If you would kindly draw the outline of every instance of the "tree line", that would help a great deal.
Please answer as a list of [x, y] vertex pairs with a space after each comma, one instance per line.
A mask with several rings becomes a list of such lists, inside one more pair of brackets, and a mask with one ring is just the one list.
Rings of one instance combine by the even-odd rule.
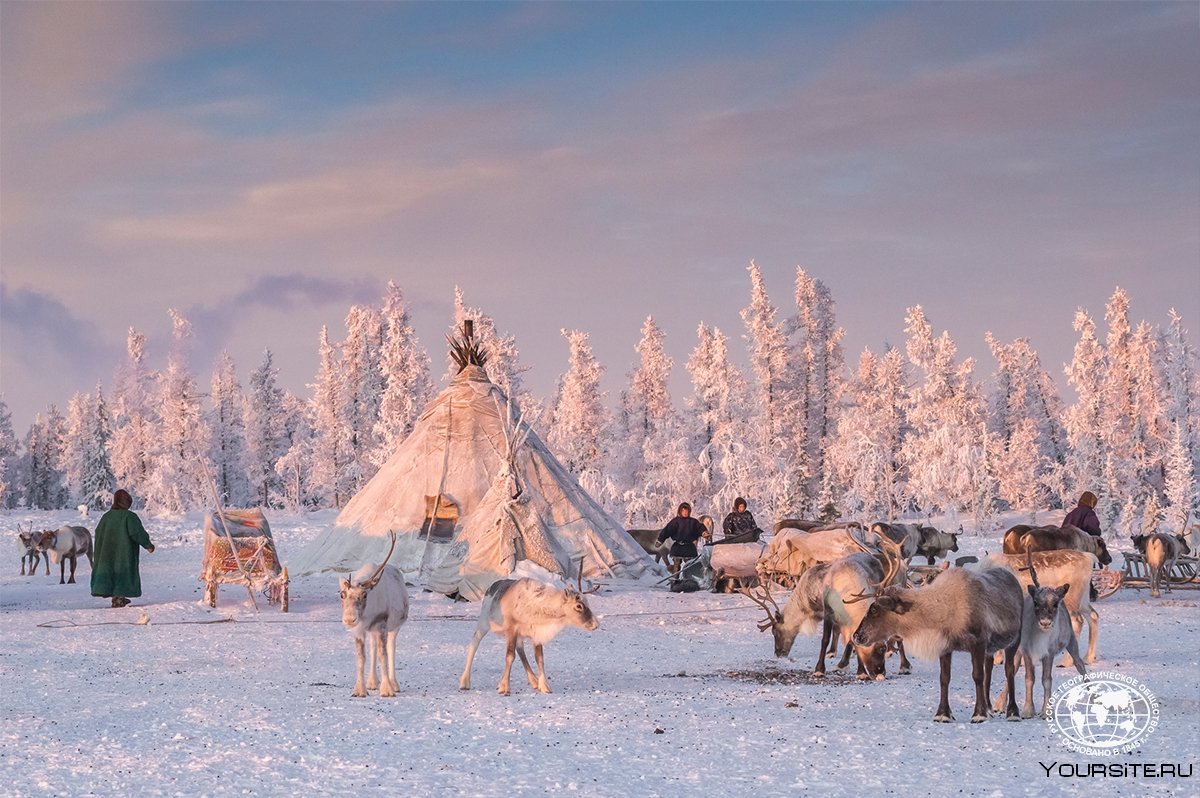
[[[717, 516], [743, 495], [762, 518], [801, 517], [888, 519], [944, 514], [982, 529], [997, 512], [1069, 506], [1083, 489], [1099, 493], [1104, 528], [1122, 536], [1161, 528], [1181, 531], [1197, 504], [1195, 475], [1200, 464], [1200, 386], [1194, 348], [1174, 309], [1164, 326], [1130, 322], [1128, 294], [1118, 287], [1105, 307], [1103, 335], [1084, 308], [1074, 315], [1078, 341], [1065, 373], [1075, 397], [1067, 404], [1027, 338], [1006, 342], [985, 336], [994, 361], [987, 387], [945, 330], [938, 335], [920, 305], [906, 309], [904, 349], [864, 350], [853, 367], [846, 364], [832, 295], [823, 282], [797, 268], [791, 306], [783, 310], [770, 300], [757, 265], [750, 263], [748, 304], [742, 311], [745, 373], [731, 356], [729, 335], [702, 322], [686, 364], [692, 391], [678, 403], [668, 387], [674, 363], [666, 353], [664, 333], [650, 316], [644, 322], [628, 382], [610, 408], [586, 331], [562, 330], [569, 356], [553, 397], [545, 402], [526, 390], [517, 343], [456, 289], [451, 335], [469, 317], [488, 356], [487, 371], [584, 487], [627, 526], [661, 526], [684, 498]], [[319, 366], [306, 398], [281, 388], [270, 350], [243, 386], [229, 354], [219, 356], [207, 387], [199, 383], [188, 362], [192, 326], [172, 309], [173, 334], [165, 370], [155, 371], [147, 364], [145, 336], [132, 328], [107, 395], [101, 384], [37, 415], [23, 439], [15, 436], [7, 407], [0, 398], [0, 506], [48, 509], [106, 504], [115, 485], [126, 486], [151, 513], [176, 514], [212, 505], [210, 480], [225, 503], [299, 510], [341, 507], [396, 451], [435, 392], [432, 361], [413, 328], [402, 290], [390, 281], [379, 306], [351, 306], [341, 342], [322, 327], [318, 337]], [[455, 371], [447, 357], [443, 382]]]

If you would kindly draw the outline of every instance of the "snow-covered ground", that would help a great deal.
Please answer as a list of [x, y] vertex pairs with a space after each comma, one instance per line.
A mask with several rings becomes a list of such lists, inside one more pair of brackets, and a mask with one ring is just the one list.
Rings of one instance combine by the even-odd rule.
[[[354, 648], [342, 625], [335, 577], [293, 578], [290, 613], [249, 607], [243, 588], [223, 586], [216, 610], [201, 605], [199, 516], [173, 521], [145, 519], [158, 550], [142, 557], [143, 596], [119, 611], [89, 595], [87, 562], [76, 585], [58, 585], [58, 575], [19, 576], [18, 548], [10, 541], [0, 584], [0, 795], [307, 795], [383, 789], [415, 795], [530, 795], [571, 792], [587, 795], [1055, 795], [1197, 795], [1200, 779], [1047, 777], [1039, 762], [1098, 763], [1104, 761], [1068, 752], [1043, 721], [968, 723], [974, 693], [967, 655], [957, 654], [950, 696], [957, 723], [932, 723], [938, 688], [936, 663], [916, 661], [913, 675], [863, 684], [833, 673], [822, 683], [808, 680], [817, 640], [800, 638], [791, 661], [774, 659], [769, 635], [756, 631], [760, 611], [739, 595], [673, 594], [646, 584], [611, 585], [589, 600], [602, 625], [592, 634], [569, 628], [546, 648], [551, 695], [541, 695], [515, 677], [510, 698], [495, 694], [503, 659], [500, 640], [489, 636], [476, 659], [473, 691], [462, 693], [456, 687], [478, 606], [414, 590], [411, 621], [399, 633], [401, 694], [394, 699], [352, 699]], [[1145, 683], [1160, 701], [1161, 722], [1139, 751], [1116, 762], [1194, 764], [1200, 750], [1200, 684], [1197, 591], [1178, 591], [1161, 601], [1130, 589], [1100, 602], [1099, 669], [1113, 669]], [[331, 513], [270, 517], [282, 560], [288, 560], [333, 519]], [[65, 513], [10, 513], [0, 518], [11, 541], [18, 522], [48, 528], [79, 517]], [[960, 555], [999, 549], [996, 537], [962, 538]]]

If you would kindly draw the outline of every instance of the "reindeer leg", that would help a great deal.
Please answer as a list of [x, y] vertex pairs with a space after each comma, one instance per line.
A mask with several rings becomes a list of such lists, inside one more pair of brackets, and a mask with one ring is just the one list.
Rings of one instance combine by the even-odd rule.
[[949, 707], [948, 696], [948, 690], [951, 674], [951, 652], [940, 655], [940, 703], [934, 717], [934, 722], [952, 722], [954, 719]]
[[398, 692], [399, 688], [396, 676], [396, 661], [395, 657], [396, 651], [396, 642], [397, 630], [393, 630], [387, 633], [387, 655], [388, 675], [393, 691]]
[[364, 674], [366, 655], [364, 640], [360, 637], [355, 637], [355, 645], [357, 665], [357, 677], [355, 687], [352, 693], [352, 697], [367, 697], [367, 692], [364, 686]]
[[471, 672], [476, 651], [480, 643], [487, 633], [489, 628], [485, 620], [482, 619], [474, 634], [467, 648], [467, 656], [464, 671], [460, 679], [460, 690], [471, 690]]
[[510, 632], [507, 636], [506, 645], [505, 664], [501, 679], [497, 688], [497, 692], [502, 695], [510, 695], [510, 673], [515, 657], [515, 652], [517, 645], [517, 637], [515, 632]]
[[368, 691], [378, 689], [379, 685], [376, 672], [377, 662], [380, 656], [376, 633], [371, 630], [368, 634], [368, 648], [366, 682], [366, 688]]
[[544, 653], [542, 644], [535, 644], [534, 651], [539, 678], [537, 689], [541, 692], [548, 694], [552, 692], [549, 686], [545, 675], [544, 664]]
[[986, 671], [989, 664], [984, 661], [988, 659], [984, 644], [980, 641], [971, 649], [972, 671], [972, 676], [976, 689], [976, 701], [971, 720], [972, 723], [979, 723], [985, 721], [989, 716], [986, 680]]
[[[1071, 621], [1072, 627], [1077, 637], [1082, 633], [1083, 623], [1082, 615], [1078, 613], [1069, 613]], [[1074, 667], [1074, 662], [1069, 652], [1059, 663], [1058, 667]]]
[[[835, 667], [839, 670], [844, 669], [848, 667], [852, 650], [852, 643], [848, 642], [846, 644], [841, 658]], [[836, 653], [836, 642], [835, 644], [834, 653]]]
[[[389, 675], [387, 668], [388, 649], [387, 632], [382, 628], [374, 633], [374, 642], [377, 653], [377, 662], [379, 674], [379, 697], [393, 697], [397, 694], [394, 685], [394, 672]], [[394, 652], [394, 642], [391, 648]]]
[[[1020, 721], [1020, 715], [1015, 698], [1015, 677], [1017, 653], [1019, 649], [1020, 642], [1019, 637], [1009, 648], [1005, 649], [1005, 676], [1008, 699], [1006, 706], [1006, 719], [1013, 721]], [[1032, 669], [1033, 665], [1032, 660], [1026, 656], [1026, 667]]]
[[[1007, 685], [1006, 683], [996, 700], [992, 705], [992, 711], [998, 713], [1002, 711], [1006, 703], [1007, 695]], [[1020, 668], [1022, 655], [1018, 649], [1016, 667]], [[1002, 655], [1003, 652], [997, 652], [997, 655]], [[990, 695], [990, 684], [989, 686], [989, 697]]]
[[832, 636], [832, 622], [827, 614], [823, 622], [821, 644], [817, 663], [811, 675], [818, 678], [825, 676], [825, 663], [826, 651], [830, 646], [830, 639]]
[[538, 690], [538, 680], [530, 664], [524, 649], [524, 641], [518, 638], [516, 650], [526, 673], [527, 679], [531, 687]]
[[48, 553], [45, 553], [42, 557], [45, 567], [45, 575], [50, 575], [49, 564], [50, 566], [50, 558]]
[[902, 639], [897, 638], [897, 648], [900, 659], [900, 665], [898, 671], [899, 674], [904, 675], [912, 674], [912, 667], [910, 662], [907, 658]]
[[77, 556], [73, 554], [70, 558], [70, 577], [68, 581], [69, 584], [75, 584], [75, 575], [77, 564]]
[[1088, 628], [1089, 626], [1089, 643], [1086, 661], [1089, 664], [1094, 664], [1097, 658], [1096, 651], [1098, 632], [1098, 614], [1094, 607], [1089, 607]]
[[[1033, 697], [1036, 683], [1035, 672], [1035, 667], [1038, 663], [1031, 657], [1019, 654], [1022, 660], [1025, 670], [1025, 683], [1026, 693], [1024, 705], [1020, 715], [1024, 719], [1033, 718]], [[1043, 709], [1049, 696], [1048, 687], [1048, 681], [1053, 668], [1053, 655], [1041, 659], [1043, 691]]]
[[865, 663], [869, 655], [870, 647], [855, 647], [855, 651], [857, 664], [856, 673], [856, 679], [862, 681], [867, 680], [872, 676]]
[[59, 557], [60, 571], [60, 584], [65, 584], [66, 566], [66, 557]]

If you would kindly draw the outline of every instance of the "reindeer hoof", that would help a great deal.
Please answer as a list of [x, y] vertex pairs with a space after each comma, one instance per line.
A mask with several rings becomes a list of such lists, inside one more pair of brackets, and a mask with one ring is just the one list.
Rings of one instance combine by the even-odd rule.
[[459, 687], [460, 691], [469, 691], [471, 688], [470, 683], [464, 683], [460, 682], [460, 686]]
[[825, 671], [813, 671], [811, 675], [812, 678], [824, 678], [826, 675]]
[[364, 698], [368, 696], [368, 693], [364, 690], [359, 690], [357, 689], [352, 692], [352, 697], [359, 698]]
[[938, 714], [933, 717], [934, 722], [949, 723], [954, 721], [952, 714]]
[[870, 679], [869, 675], [865, 673], [858, 673], [855, 678], [859, 681], [866, 681]]
[[988, 719], [988, 715], [973, 715], [971, 719], [971, 723], [982, 723]]
[[509, 688], [506, 686], [501, 686], [496, 689], [499, 695], [507, 696], [511, 695]]
[[366, 689], [369, 691], [378, 689], [379, 685], [376, 681], [372, 679], [366, 683]]
[[1024, 718], [1020, 715], [1016, 714], [1009, 714], [1006, 719], [1011, 722], [1019, 722]]
[[876, 682], [882, 682], [886, 679], [885, 675], [881, 673], [882, 674], [878, 674], [874, 677]]
[[397, 692], [389, 687], [380, 688], [379, 695], [382, 698], [388, 698], [397, 696]]
[[901, 666], [897, 672], [901, 675], [910, 675], [912, 671], [911, 672], [911, 667], [907, 666]]

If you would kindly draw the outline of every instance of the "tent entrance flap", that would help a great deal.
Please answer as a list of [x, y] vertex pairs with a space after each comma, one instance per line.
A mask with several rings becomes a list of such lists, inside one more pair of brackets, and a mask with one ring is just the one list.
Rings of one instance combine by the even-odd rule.
[[458, 505], [443, 494], [435, 496], [425, 496], [425, 518], [420, 531], [420, 536], [426, 539], [441, 542], [448, 542], [453, 538], [459, 519]]

